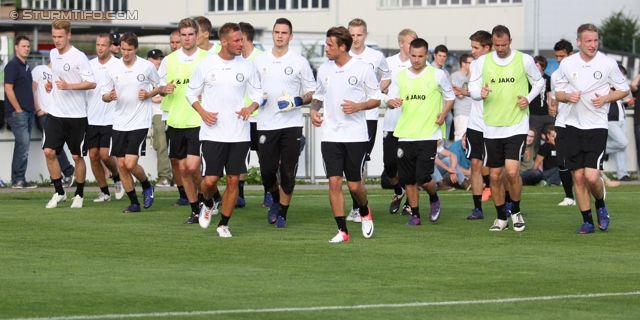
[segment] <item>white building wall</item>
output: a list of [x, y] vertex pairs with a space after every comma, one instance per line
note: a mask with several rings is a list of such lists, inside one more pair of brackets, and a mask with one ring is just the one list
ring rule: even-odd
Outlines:
[[[540, 29], [539, 46], [540, 50], [552, 50], [555, 43], [563, 38], [571, 42], [575, 45], [576, 33], [577, 29], [581, 24], [588, 23], [592, 23], [597, 26], [601, 26], [603, 20], [613, 13], [622, 10], [631, 16], [640, 17], [640, 1], [636, 0], [609, 0], [605, 1], [597, 0], [564, 0], [560, 1], [554, 0], [538, 0], [540, 3]], [[525, 49], [533, 50], [534, 46], [534, 0], [525, 1]], [[637, 44], [637, 51], [640, 52], [640, 44]], [[603, 39], [605, 43], [607, 39]]]
[[185, 1], [181, 3], [165, 0], [154, 1], [153, 6], [142, 0], [128, 0], [129, 10], [139, 10], [138, 23], [175, 23], [187, 16], [206, 15], [216, 27], [228, 22], [236, 22], [245, 21], [251, 23], [254, 27], [266, 30], [265, 37], [270, 38], [268, 34], [277, 18], [284, 17], [292, 21], [294, 33], [307, 33], [322, 36], [326, 30], [335, 25], [347, 25], [352, 18], [361, 18], [367, 22], [369, 31], [369, 40], [376, 41], [381, 48], [397, 48], [397, 33], [404, 28], [414, 29], [420, 37], [425, 38], [433, 48], [439, 44], [446, 44], [450, 50], [469, 50], [469, 36], [476, 31], [482, 29], [490, 31], [496, 24], [503, 24], [511, 29], [514, 49], [523, 49], [525, 45], [524, 38], [525, 4], [476, 6], [445, 6], [404, 9], [377, 8], [378, 1], [369, 0], [347, 1], [332, 0], [328, 10], [283, 10], [267, 12], [257, 12], [253, 11], [221, 13], [207, 12], [207, 1]]

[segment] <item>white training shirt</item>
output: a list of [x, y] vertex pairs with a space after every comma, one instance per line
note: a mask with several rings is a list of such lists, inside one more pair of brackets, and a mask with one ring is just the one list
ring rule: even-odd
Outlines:
[[358, 104], [372, 99], [380, 100], [381, 93], [379, 89], [379, 84], [374, 73], [369, 64], [356, 59], [350, 59], [344, 66], [338, 67], [334, 61], [329, 61], [321, 65], [317, 74], [318, 78], [317, 87], [312, 99], [323, 101], [324, 113], [322, 128], [322, 142], [365, 142], [369, 140], [365, 111], [356, 112], [352, 114], [345, 114], [341, 109], [345, 99]]
[[598, 51], [592, 61], [586, 62], [581, 58], [580, 54], [575, 54], [563, 59], [559, 68], [560, 72], [555, 81], [555, 88], [556, 92], [565, 92], [570, 95], [572, 92], [581, 91], [580, 101], [576, 103], [568, 103], [571, 107], [568, 115], [565, 120], [565, 124], [581, 129], [594, 129], [599, 128], [608, 129], [608, 115], [609, 105], [608, 103], [600, 108], [596, 108], [591, 100], [594, 99], [596, 94], [603, 96], [609, 94], [611, 87], [621, 91], [629, 91], [630, 89], [615, 60]]
[[105, 64], [101, 64], [97, 58], [90, 60], [89, 63], [94, 73], [97, 83], [96, 88], [91, 90], [87, 90], [87, 116], [89, 125], [103, 126], [112, 125], [113, 121], [115, 105], [114, 101], [107, 103], [102, 100], [101, 88], [106, 84], [107, 79], [105, 75], [109, 66], [113, 64], [117, 59], [112, 56]]
[[[391, 82], [388, 88], [388, 97], [397, 96], [399, 91], [398, 84], [396, 79], [399, 72], [412, 66], [410, 58], [403, 62], [400, 58], [400, 53], [399, 53], [390, 57], [386, 58], [386, 61], [390, 71], [391, 78]], [[393, 132], [400, 117], [402, 111], [401, 108], [397, 108], [393, 109], [389, 108], [385, 110], [385, 112], [382, 129], [385, 132]]]
[[254, 58], [253, 63], [257, 71], [262, 87], [263, 91], [267, 92], [267, 105], [259, 107], [257, 129], [260, 130], [273, 130], [294, 127], [303, 127], [302, 112], [300, 108], [285, 112], [280, 111], [277, 99], [283, 95], [283, 89], [289, 95], [294, 97], [303, 95], [308, 92], [314, 91], [316, 85], [309, 61], [300, 55], [290, 50], [280, 58], [276, 58], [271, 51], [262, 52]]
[[61, 55], [57, 49], [52, 49], [50, 53], [50, 60], [52, 64], [52, 102], [49, 113], [57, 117], [70, 118], [83, 118], [87, 116], [86, 106], [87, 106], [85, 90], [59, 90], [55, 82], [61, 78], [70, 84], [81, 83], [85, 81], [96, 83], [96, 79], [85, 54], [72, 46], [68, 51]]
[[[434, 75], [435, 81], [438, 87], [442, 94], [443, 101], [448, 101], [455, 100], [455, 95], [453, 89], [445, 71], [441, 69], [435, 69]], [[438, 127], [436, 131], [432, 136], [426, 139], [401, 138], [397, 141], [415, 141], [442, 140], [442, 127]], [[405, 72], [407, 79], [415, 79], [420, 77], [424, 75], [428, 68], [426, 66], [419, 74], [415, 74], [409, 70]], [[396, 92], [394, 96], [389, 96], [390, 99], [394, 99], [399, 97], [399, 92]], [[395, 82], [397, 82], [398, 75], [396, 75]], [[402, 110], [402, 107], [398, 108]]]
[[[494, 139], [505, 138], [521, 134], [528, 134], [529, 128], [529, 115], [525, 115], [520, 123], [510, 126], [494, 127], [496, 126], [485, 126], [483, 133], [484, 138]], [[533, 100], [544, 88], [544, 80], [536, 66], [535, 62], [531, 56], [523, 53], [522, 55], [523, 63], [528, 81], [532, 88], [526, 97], [529, 102]], [[482, 83], [482, 74], [486, 55], [483, 55], [471, 64], [471, 76], [469, 86], [469, 90], [471, 97], [475, 100], [482, 100], [481, 95], [481, 90], [484, 83]], [[500, 58], [495, 51], [491, 53], [496, 64], [500, 66], [507, 66], [514, 58], [517, 50], [511, 49], [510, 55], [505, 58]]]
[[[467, 125], [467, 128], [470, 129], [481, 132], [484, 132], [486, 124], [485, 125], [483, 114], [483, 100], [478, 100], [472, 99], [471, 105], [471, 109]], [[477, 60], [473, 60], [470, 65], [470, 83], [477, 80], [479, 75], [479, 80], [482, 81], [482, 73], [478, 74], [474, 66]]]
[[[370, 48], [366, 46], [364, 50], [361, 54], [356, 54], [351, 51], [349, 53], [352, 57], [362, 61], [369, 64], [371, 69], [374, 71], [378, 84], [383, 80], [390, 80], [391, 76], [387, 62], [383, 54], [379, 51]], [[379, 112], [378, 107], [372, 109], [366, 110], [366, 120], [378, 120], [379, 116]]]
[[209, 56], [198, 64], [189, 83], [186, 94], [187, 100], [191, 105], [198, 100], [198, 96], [202, 93], [202, 108], [209, 112], [217, 112], [217, 122], [210, 126], [202, 120], [199, 136], [201, 140], [230, 143], [250, 141], [250, 122], [244, 120], [236, 113], [245, 107], [245, 92], [251, 101], [260, 104], [262, 100], [262, 89], [254, 65], [240, 56], [236, 56], [233, 60], [224, 60], [217, 54]]
[[137, 56], [134, 64], [129, 68], [126, 67], [122, 59], [117, 59], [110, 66], [105, 74], [105, 84], [101, 89], [101, 94], [108, 94], [114, 87], [116, 92], [117, 98], [115, 105], [113, 125], [113, 130], [124, 131], [130, 131], [150, 128], [152, 124], [152, 118], [153, 114], [151, 97], [142, 101], [138, 97], [140, 88], [148, 91], [152, 88], [158, 87], [159, 79], [156, 68], [152, 63], [141, 57]]
[[47, 93], [45, 87], [47, 80], [51, 81], [52, 73], [51, 69], [46, 65], [39, 65], [31, 70], [33, 82], [37, 82], [36, 94], [35, 96], [41, 109], [45, 112], [49, 112], [52, 98], [51, 93]]
[[[571, 105], [558, 101], [557, 106], [555, 126], [558, 127], [565, 128], [566, 117], [567, 117], [571, 109]], [[559, 69], [557, 69], [552, 73], [551, 77], [551, 95], [553, 99], [556, 99], [556, 94], [555, 83], [560, 73]]]

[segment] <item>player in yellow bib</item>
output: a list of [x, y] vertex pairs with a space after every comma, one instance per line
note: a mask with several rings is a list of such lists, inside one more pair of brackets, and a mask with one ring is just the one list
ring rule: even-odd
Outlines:
[[197, 47], [196, 42], [199, 28], [197, 23], [191, 17], [181, 20], [178, 27], [182, 47], [169, 55], [162, 62], [158, 72], [161, 79], [161, 84], [166, 84], [168, 93], [162, 101], [161, 110], [169, 111], [167, 121], [168, 128], [167, 133], [169, 156], [173, 161], [177, 161], [185, 193], [190, 205], [190, 216], [185, 224], [193, 224], [198, 222], [199, 206], [199, 196], [197, 190], [202, 179], [200, 168], [200, 145], [199, 134], [201, 122], [201, 117], [191, 106], [185, 98], [188, 84], [197, 64], [208, 56], [208, 52]]
[[[489, 231], [502, 231], [508, 227], [507, 217], [511, 215], [514, 230], [519, 232], [525, 230], [525, 224], [520, 211], [520, 200], [522, 188], [522, 181], [519, 173], [520, 161], [524, 153], [526, 139], [529, 129], [529, 116], [528, 105], [540, 92], [544, 87], [544, 81], [532, 57], [510, 48], [512, 39], [508, 28], [499, 24], [492, 31], [493, 52], [480, 57], [472, 67], [472, 79], [469, 85], [469, 91], [472, 98], [477, 101], [484, 100], [483, 117], [486, 125], [483, 133], [485, 151], [484, 164], [490, 168], [491, 190], [498, 217]], [[531, 91], [527, 89], [531, 84]]]
[[[416, 226], [421, 224], [421, 218], [419, 210], [419, 198], [418, 183], [426, 190], [430, 197], [430, 222], [436, 222], [440, 217], [440, 200], [437, 194], [436, 184], [431, 175], [434, 170], [435, 158], [437, 154], [437, 143], [446, 131], [444, 124], [444, 118], [453, 106], [455, 98], [450, 82], [443, 71], [434, 67], [427, 65], [428, 51], [428, 43], [423, 39], [419, 38], [412, 41], [410, 45], [410, 53], [411, 67], [399, 72], [396, 78], [398, 86], [398, 97], [394, 97], [388, 101], [388, 106], [392, 108], [402, 107], [402, 112], [395, 129], [394, 134], [398, 139], [397, 155], [398, 159], [398, 173], [401, 183], [405, 184], [408, 203], [411, 208], [412, 216], [406, 226]], [[443, 97], [446, 102], [443, 109]]]

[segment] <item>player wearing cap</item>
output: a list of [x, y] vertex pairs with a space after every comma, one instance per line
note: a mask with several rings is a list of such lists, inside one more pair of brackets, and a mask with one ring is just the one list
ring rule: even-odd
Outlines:
[[[256, 56], [253, 61], [259, 76], [263, 89], [269, 98], [266, 105], [260, 107], [257, 122], [258, 148], [260, 152], [260, 170], [264, 187], [271, 195], [273, 200], [268, 212], [268, 222], [279, 228], [287, 228], [286, 219], [292, 196], [298, 164], [303, 124], [300, 106], [311, 102], [311, 98], [315, 90], [315, 82], [309, 62], [302, 56], [289, 50], [289, 42], [293, 38], [291, 21], [284, 18], [280, 18], [275, 21], [272, 33], [274, 48], [270, 51], [264, 52]], [[280, 184], [277, 177], [278, 170], [280, 174]]]
[[115, 105], [110, 153], [117, 158], [123, 186], [130, 200], [130, 205], [123, 212], [140, 212], [140, 204], [136, 194], [132, 174], [141, 182], [143, 190], [143, 206], [146, 210], [154, 203], [154, 187], [149, 181], [144, 170], [138, 163], [139, 156], [145, 156], [147, 132], [151, 126], [153, 113], [151, 98], [161, 92], [165, 87], [158, 87], [159, 79], [155, 66], [150, 62], [136, 55], [138, 47], [138, 40], [135, 34], [126, 31], [121, 40], [122, 59], [115, 61], [107, 70], [105, 76], [106, 82], [101, 88], [102, 100], [108, 103], [115, 100]]
[[[351, 56], [368, 64], [375, 74], [379, 83], [380, 91], [386, 92], [388, 87], [391, 82], [390, 77], [389, 68], [383, 54], [379, 51], [370, 48], [364, 45], [368, 34], [367, 29], [367, 25], [364, 20], [356, 18], [350, 21], [348, 27], [349, 32], [353, 39], [353, 43], [349, 52]], [[373, 108], [365, 111], [367, 123], [368, 137], [367, 153], [365, 159], [368, 162], [375, 143], [379, 115], [378, 108]], [[352, 209], [346, 220], [360, 223], [360, 218], [358, 201], [352, 193]], [[364, 184], [366, 177], [363, 171], [362, 178], [362, 184]]]
[[86, 164], [83, 157], [86, 153], [84, 146], [87, 123], [86, 96], [85, 90], [96, 88], [96, 81], [86, 55], [71, 45], [69, 41], [71, 34], [71, 23], [67, 20], [54, 20], [52, 24], [52, 37], [56, 48], [51, 51], [50, 56], [52, 67], [52, 81], [46, 81], [45, 90], [52, 93], [52, 102], [47, 121], [45, 122], [42, 147], [45, 155], [49, 172], [56, 191], [45, 208], [56, 208], [59, 202], [66, 201], [67, 197], [62, 185], [60, 166], [56, 157], [57, 153], [63, 152], [62, 148], [66, 142], [73, 157], [76, 166], [76, 189], [71, 208], [81, 208], [83, 204], [86, 173]]
[[109, 50], [112, 56], [116, 57], [117, 58], [121, 58], [117, 55], [121, 53], [120, 42], [120, 34], [118, 33], [110, 33], [109, 35], [110, 39], [110, 43]]
[[102, 100], [101, 87], [106, 84], [106, 80], [105, 76], [106, 70], [118, 59], [114, 59], [109, 50], [109, 34], [101, 33], [96, 40], [96, 51], [98, 57], [88, 61], [94, 73], [96, 79], [97, 85], [95, 89], [87, 90], [87, 113], [88, 123], [85, 146], [88, 149], [92, 170], [101, 191], [97, 198], [92, 202], [103, 202], [110, 201], [111, 197], [103, 168], [103, 163], [111, 172], [115, 185], [116, 195], [116, 199], [121, 199], [124, 194], [124, 189], [120, 179], [117, 161], [115, 157], [109, 155], [109, 150], [111, 143], [115, 103], [106, 103]]
[[[201, 118], [184, 97], [191, 77], [198, 63], [207, 57], [208, 52], [197, 47], [196, 42], [199, 31], [197, 22], [190, 18], [185, 18], [180, 21], [178, 28], [180, 32], [181, 48], [170, 54], [163, 60], [158, 71], [161, 85], [167, 85], [166, 96], [162, 101], [161, 108], [168, 111], [167, 123], [168, 127], [167, 132], [169, 158], [177, 160], [185, 192], [190, 205], [189, 217], [184, 224], [193, 224], [198, 222], [198, 215], [200, 211], [198, 189], [202, 180], [201, 169], [201, 158], [199, 133], [201, 124]], [[216, 200], [220, 197], [216, 189]]]
[[[213, 215], [217, 213], [213, 192], [217, 192], [217, 182], [225, 171], [227, 184], [222, 200], [221, 217], [216, 231], [219, 237], [231, 237], [228, 224], [237, 200], [239, 175], [247, 172], [247, 168], [250, 140], [249, 115], [258, 108], [263, 99], [262, 89], [254, 65], [241, 57], [243, 42], [242, 33], [238, 24], [226, 23], [218, 30], [222, 45], [222, 49], [218, 54], [210, 55], [199, 63], [194, 71], [186, 93], [187, 99], [202, 118], [200, 133], [202, 160], [202, 173], [204, 177], [201, 187], [204, 199], [199, 221], [202, 227], [207, 228]], [[247, 93], [252, 101], [251, 106], [245, 107], [244, 98]], [[202, 102], [197, 100], [202, 94]]]
[[[362, 233], [365, 238], [369, 238], [373, 235], [374, 229], [370, 208], [368, 207], [367, 192], [361, 181], [369, 140], [365, 112], [362, 111], [379, 107], [381, 94], [375, 74], [370, 65], [352, 57], [349, 54], [353, 40], [348, 30], [344, 27], [333, 27], [327, 31], [325, 48], [329, 61], [320, 66], [318, 73], [317, 87], [313, 97], [310, 115], [313, 125], [322, 128], [321, 149], [327, 178], [329, 179], [329, 196], [334, 218], [338, 227], [338, 234], [330, 240], [331, 244], [350, 240], [344, 213], [344, 198], [342, 190], [342, 176], [346, 176], [348, 189], [354, 194], [359, 206]], [[324, 118], [318, 113], [324, 105]]]

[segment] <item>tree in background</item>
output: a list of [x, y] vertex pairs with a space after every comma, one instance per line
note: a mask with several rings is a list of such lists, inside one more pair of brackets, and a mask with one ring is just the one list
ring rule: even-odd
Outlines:
[[601, 40], [601, 46], [606, 49], [628, 52], [634, 51], [633, 44], [633, 39], [635, 39], [636, 53], [640, 47], [640, 27], [637, 16], [627, 15], [622, 9], [618, 12], [613, 12], [612, 15], [606, 18], [602, 21], [602, 25], [597, 29]]

